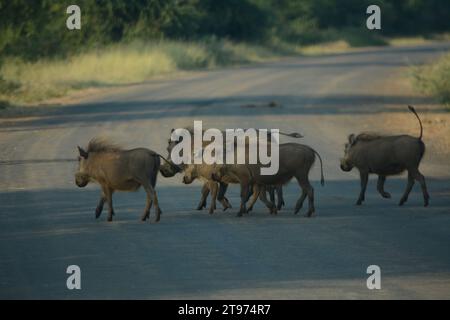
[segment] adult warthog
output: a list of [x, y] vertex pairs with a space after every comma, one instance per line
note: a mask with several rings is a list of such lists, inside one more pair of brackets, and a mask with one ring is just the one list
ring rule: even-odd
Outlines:
[[104, 140], [95, 138], [90, 141], [86, 150], [78, 146], [79, 156], [79, 166], [78, 171], [75, 175], [75, 181], [77, 186], [84, 187], [91, 181], [99, 183], [102, 191], [100, 199], [95, 211], [95, 217], [99, 218], [103, 209], [104, 203], [107, 202], [109, 208], [108, 221], [112, 221], [114, 213], [112, 202], [112, 196], [114, 191], [136, 191], [142, 186], [145, 190], [147, 194], [147, 201], [141, 220], [144, 221], [149, 218], [150, 210], [154, 203], [157, 223], [160, 219], [161, 211], [159, 207], [157, 195], [155, 189], [157, 175], [160, 165], [160, 155], [152, 150], [140, 148], [125, 150]]
[[385, 136], [374, 134], [362, 133], [356, 136], [353, 134], [349, 135], [348, 142], [345, 146], [345, 154], [341, 161], [340, 167], [344, 171], [351, 171], [354, 166], [359, 170], [361, 183], [361, 189], [359, 197], [356, 204], [361, 205], [365, 198], [365, 193], [368, 181], [369, 174], [373, 173], [378, 175], [377, 189], [383, 198], [389, 198], [392, 196], [384, 190], [384, 184], [387, 176], [399, 174], [407, 170], [408, 174], [408, 180], [406, 189], [399, 203], [400, 206], [406, 202], [416, 179], [421, 185], [423, 194], [425, 207], [429, 204], [429, 196], [426, 185], [424, 176], [420, 173], [419, 168], [420, 163], [425, 151], [425, 145], [422, 140], [423, 128], [421, 121], [416, 111], [412, 106], [408, 106], [409, 110], [417, 117], [420, 125], [420, 135], [418, 138], [407, 135]]
[[[308, 197], [309, 207], [306, 216], [310, 218], [315, 211], [314, 200], [314, 190], [309, 180], [309, 173], [315, 161], [316, 154], [319, 158], [321, 166], [321, 184], [324, 184], [323, 166], [321, 157], [315, 150], [308, 146], [295, 143], [279, 144], [279, 169], [277, 173], [273, 175], [261, 175], [261, 165], [257, 164], [230, 164], [218, 165], [216, 170], [212, 176], [214, 180], [219, 181], [232, 178], [240, 184], [241, 188], [241, 202], [238, 217], [251, 210], [259, 196], [269, 209], [271, 214], [276, 214], [276, 206], [266, 198], [266, 191], [268, 186], [279, 187], [288, 183], [291, 179], [295, 177], [301, 188], [302, 192], [296, 204], [294, 213], [297, 214], [301, 208], [306, 197]], [[248, 210], [246, 206], [251, 186], [253, 189], [253, 195]]]

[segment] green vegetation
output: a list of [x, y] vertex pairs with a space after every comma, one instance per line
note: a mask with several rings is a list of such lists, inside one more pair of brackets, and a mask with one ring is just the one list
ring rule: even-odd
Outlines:
[[450, 54], [447, 54], [435, 62], [421, 67], [416, 67], [412, 69], [414, 84], [417, 89], [426, 94], [436, 97], [441, 102], [450, 107]]
[[[185, 70], [206, 68], [270, 60], [283, 55], [300, 54], [317, 54], [343, 51], [356, 47], [392, 44], [391, 37], [406, 37], [406, 42], [413, 37], [417, 41], [426, 39], [432, 34], [450, 31], [450, 2], [440, 0], [206, 0], [77, 0], [76, 4], [81, 7], [81, 30], [69, 31], [66, 27], [66, 8], [74, 2], [70, 0], [0, 0], [0, 102], [0, 108], [5, 108], [10, 104], [33, 103], [86, 87], [114, 85], [144, 81], [156, 75]], [[369, 31], [366, 27], [366, 7], [371, 4], [378, 4], [382, 10], [382, 31]]]
[[49, 98], [64, 95], [71, 91], [88, 87], [107, 86], [142, 82], [156, 75], [166, 74], [182, 70], [198, 69], [252, 62], [266, 61], [277, 56], [275, 51], [255, 45], [237, 44], [224, 40], [216, 40], [212, 39], [208, 41], [198, 42], [164, 41], [154, 42], [136, 42], [129, 44], [118, 44], [95, 50], [71, 56], [65, 59], [41, 59], [37, 61], [29, 62], [15, 58], [9, 58], [5, 60], [0, 70], [0, 100], [6, 100], [16, 104], [23, 104], [40, 101]]
[[[418, 35], [450, 31], [450, 2], [440, 0], [241, 0], [90, 0], [76, 0], [82, 11], [82, 28], [78, 31], [68, 31], [65, 26], [67, 16], [65, 10], [74, 1], [66, 0], [0, 0], [0, 55], [8, 55], [19, 56], [27, 60], [82, 52], [89, 48], [97, 48], [111, 43], [168, 39], [196, 41], [211, 36], [229, 39], [238, 42], [251, 42], [261, 44], [271, 43], [275, 40], [301, 45], [340, 40], [336, 38], [345, 35], [349, 44], [359, 46], [373, 43], [375, 37], [380, 44], [381, 36]], [[366, 9], [369, 4], [378, 4], [382, 10], [382, 31], [368, 32], [365, 27]]]

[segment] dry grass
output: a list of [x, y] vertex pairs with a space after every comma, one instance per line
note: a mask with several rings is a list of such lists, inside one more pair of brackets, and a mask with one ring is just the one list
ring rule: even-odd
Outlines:
[[90, 87], [99, 87], [137, 83], [144, 81], [158, 75], [168, 74], [182, 70], [203, 69], [235, 64], [266, 61], [274, 58], [278, 55], [273, 51], [261, 47], [216, 40], [204, 42], [188, 42], [166, 41], [151, 43], [140, 42], [111, 46], [103, 49], [76, 55], [67, 59], [53, 60], [43, 60], [31, 63], [12, 58], [6, 59], [0, 70], [0, 100], [16, 104], [33, 104], [54, 97], [62, 96], [72, 91]]
[[[5, 58], [0, 69], [0, 113], [12, 105], [35, 105], [56, 97], [63, 97], [85, 88], [102, 88], [127, 84], [139, 83], [157, 76], [173, 73], [184, 70], [206, 69], [239, 64], [269, 61], [288, 55], [316, 55], [346, 52], [356, 50], [347, 39], [306, 46], [301, 46], [274, 40], [270, 46], [262, 46], [231, 42], [226, 40], [210, 39], [204, 41], [188, 42], [174, 41], [140, 42], [116, 45], [75, 55], [65, 59], [43, 60], [32, 63], [13, 58]], [[443, 62], [438, 66], [420, 70], [420, 86], [432, 94], [443, 92], [448, 98], [448, 62]], [[425, 43], [430, 40], [420, 37], [387, 39], [386, 42], [391, 45], [411, 45]], [[436, 38], [442, 40], [450, 39], [450, 35], [441, 35]], [[438, 72], [444, 66], [444, 72]]]

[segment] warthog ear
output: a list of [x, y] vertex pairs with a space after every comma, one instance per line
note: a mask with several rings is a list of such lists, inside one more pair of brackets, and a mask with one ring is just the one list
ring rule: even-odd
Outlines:
[[79, 153], [81, 157], [87, 159], [88, 157], [88, 152], [87, 152], [82, 148], [79, 146], [77, 146]]
[[173, 127], [171, 130], [171, 132], [172, 134], [175, 130]]
[[355, 135], [354, 134], [350, 134], [348, 137], [348, 142], [349, 140], [350, 145], [353, 145], [356, 141]]

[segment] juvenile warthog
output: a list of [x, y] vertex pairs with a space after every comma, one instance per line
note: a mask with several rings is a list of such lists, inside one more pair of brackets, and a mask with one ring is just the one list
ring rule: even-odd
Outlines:
[[199, 179], [205, 183], [202, 189], [202, 197], [200, 201], [199, 207], [206, 206], [206, 198], [211, 191], [211, 202], [209, 210], [209, 213], [212, 214], [216, 208], [216, 199], [220, 201], [224, 209], [225, 210], [232, 207], [224, 195], [228, 186], [222, 182], [218, 183], [213, 181], [211, 176], [215, 169], [215, 164], [210, 165], [202, 164], [199, 165], [195, 164], [185, 165], [183, 180], [183, 183], [187, 184], [191, 184], [195, 179]]
[[427, 206], [429, 202], [429, 195], [427, 190], [424, 176], [420, 173], [419, 168], [420, 163], [425, 151], [425, 146], [422, 140], [423, 129], [421, 121], [415, 110], [412, 106], [408, 106], [409, 110], [417, 117], [420, 125], [420, 136], [416, 138], [408, 135], [384, 136], [373, 134], [362, 133], [356, 136], [352, 133], [348, 138], [348, 142], [345, 146], [345, 154], [341, 161], [340, 167], [344, 171], [351, 171], [354, 166], [360, 171], [361, 187], [360, 194], [356, 204], [361, 205], [364, 200], [369, 174], [373, 173], [378, 175], [377, 191], [385, 198], [389, 198], [392, 196], [384, 190], [384, 184], [387, 176], [400, 174], [406, 170], [408, 171], [408, 180], [405, 192], [398, 205], [403, 205], [407, 200], [415, 180], [418, 180], [422, 189], [424, 200], [424, 205]]
[[149, 216], [151, 207], [154, 202], [157, 223], [160, 219], [161, 211], [159, 207], [157, 195], [155, 189], [157, 175], [160, 165], [160, 155], [148, 149], [140, 148], [129, 150], [124, 150], [103, 140], [97, 139], [91, 139], [86, 150], [78, 146], [79, 156], [79, 166], [78, 171], [75, 175], [75, 181], [78, 187], [85, 187], [89, 182], [94, 181], [100, 184], [102, 191], [100, 199], [95, 212], [95, 217], [99, 218], [103, 209], [104, 203], [107, 202], [109, 208], [108, 221], [111, 221], [114, 214], [112, 203], [112, 195], [114, 191], [136, 191], [142, 186], [145, 190], [147, 194], [147, 200], [145, 209], [141, 218], [144, 222]]
[[[314, 190], [309, 181], [309, 172], [315, 161], [316, 154], [319, 158], [321, 166], [321, 183], [323, 186], [324, 182], [322, 159], [319, 154], [313, 149], [305, 145], [294, 143], [279, 144], [279, 169], [277, 173], [273, 175], [261, 175], [260, 171], [261, 165], [255, 164], [226, 164], [218, 166], [213, 175], [213, 179], [220, 181], [232, 178], [240, 184], [241, 188], [241, 203], [238, 217], [251, 209], [259, 195], [272, 214], [276, 213], [276, 208], [274, 204], [266, 199], [266, 190], [267, 186], [273, 186], [280, 187], [288, 182], [295, 176], [302, 190], [302, 192], [296, 204], [294, 213], [297, 214], [301, 208], [306, 197], [308, 197], [309, 207], [306, 216], [311, 217], [315, 211], [314, 202]], [[247, 211], [246, 204], [251, 186], [253, 186], [253, 196]]]

